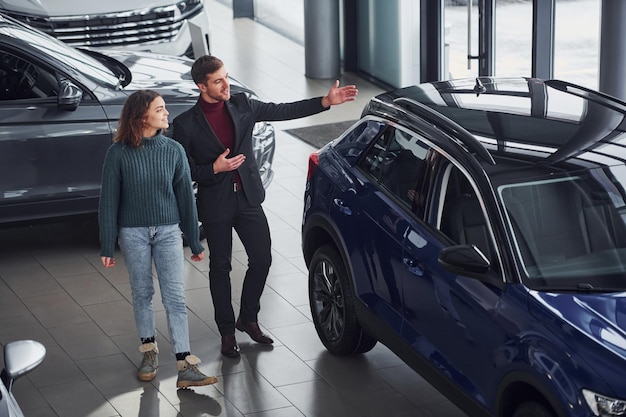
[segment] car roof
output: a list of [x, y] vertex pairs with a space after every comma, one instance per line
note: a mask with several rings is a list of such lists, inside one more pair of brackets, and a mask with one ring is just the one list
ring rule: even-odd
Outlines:
[[476, 78], [432, 82], [390, 91], [374, 97], [363, 113], [389, 114], [389, 109], [393, 107], [396, 116], [409, 123], [417, 117], [432, 123], [451, 136], [459, 139], [467, 150], [481, 159], [483, 164], [494, 165], [493, 156], [523, 157], [538, 163], [549, 165], [574, 161], [604, 165], [624, 164], [626, 160], [626, 103], [613, 97], [573, 84], [556, 80], [544, 80], [533, 78], [513, 78], [480, 77]]

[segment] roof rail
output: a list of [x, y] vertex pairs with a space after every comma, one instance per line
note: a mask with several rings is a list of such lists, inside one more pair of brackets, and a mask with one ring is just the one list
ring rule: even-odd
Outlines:
[[482, 144], [468, 131], [457, 123], [445, 116], [435, 111], [424, 104], [413, 99], [404, 97], [400, 97], [393, 100], [394, 103], [402, 106], [416, 115], [436, 125], [447, 133], [456, 138], [471, 151], [477, 154], [478, 156], [491, 165], [496, 165], [495, 161], [492, 156]]

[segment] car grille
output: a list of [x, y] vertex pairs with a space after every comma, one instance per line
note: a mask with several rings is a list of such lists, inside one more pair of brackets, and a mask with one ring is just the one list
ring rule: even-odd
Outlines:
[[100, 15], [84, 15], [45, 17], [5, 12], [10, 16], [59, 39], [73, 46], [84, 46], [101, 47], [166, 42], [175, 37], [179, 32], [185, 20], [194, 17], [203, 11], [203, 5], [201, 2], [183, 11], [175, 4], [167, 6]]

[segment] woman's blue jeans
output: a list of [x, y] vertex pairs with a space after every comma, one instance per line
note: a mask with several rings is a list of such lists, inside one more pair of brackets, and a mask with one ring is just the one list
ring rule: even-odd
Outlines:
[[120, 228], [118, 240], [125, 261], [129, 276], [135, 320], [138, 332], [140, 338], [156, 337], [155, 317], [152, 300], [154, 292], [152, 265], [154, 265], [159, 284], [163, 304], [165, 309], [170, 338], [175, 353], [190, 352], [188, 323], [184, 287], [184, 256], [181, 230], [178, 224], [170, 225], [146, 227], [124, 227]]

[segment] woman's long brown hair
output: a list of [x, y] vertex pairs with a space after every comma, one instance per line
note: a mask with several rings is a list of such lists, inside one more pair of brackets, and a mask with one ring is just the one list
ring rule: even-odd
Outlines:
[[144, 118], [153, 100], [162, 95], [152, 90], [138, 90], [130, 95], [124, 104], [118, 125], [118, 129], [114, 137], [114, 142], [119, 142], [134, 147], [140, 147], [143, 143]]

